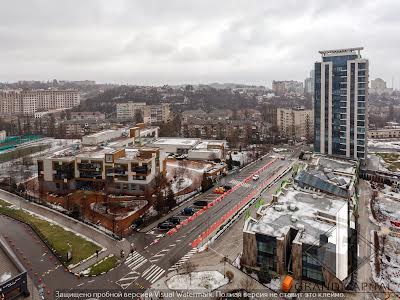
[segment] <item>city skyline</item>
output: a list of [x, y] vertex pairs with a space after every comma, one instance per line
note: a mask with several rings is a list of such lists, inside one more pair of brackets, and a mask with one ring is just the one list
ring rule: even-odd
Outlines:
[[[318, 57], [318, 50], [364, 46], [371, 63], [371, 78], [380, 77], [387, 81], [390, 88], [394, 77], [394, 87], [399, 89], [399, 78], [396, 74], [400, 61], [385, 59], [389, 56], [396, 57], [396, 39], [387, 39], [390, 35], [395, 36], [397, 19], [395, 13], [400, 8], [400, 4], [394, 1], [375, 2], [361, 1], [352, 4], [322, 3], [318, 1], [271, 3], [241, 2], [218, 4], [212, 2], [184, 3], [169, 0], [168, 5], [150, 1], [143, 3], [127, 1], [118, 1], [111, 4], [104, 1], [88, 1], [84, 3], [71, 1], [55, 4], [46, 0], [27, 2], [23, 5], [7, 1], [0, 13], [2, 24], [0, 35], [2, 39], [2, 51], [0, 81], [68, 79], [73, 80], [87, 79], [110, 83], [150, 85], [223, 82], [230, 82], [271, 86], [273, 80], [304, 80]], [[357, 15], [351, 14], [356, 9]]]

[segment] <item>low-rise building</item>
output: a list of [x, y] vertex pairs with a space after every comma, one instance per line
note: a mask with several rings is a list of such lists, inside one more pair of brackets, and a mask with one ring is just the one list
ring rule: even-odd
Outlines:
[[204, 140], [193, 138], [167, 138], [163, 137], [153, 141], [147, 144], [148, 146], [160, 148], [166, 155], [173, 154], [181, 155], [183, 154], [187, 154], [187, 158], [193, 160], [225, 160], [226, 149], [227, 147], [227, 142], [224, 140]]
[[95, 111], [97, 112], [71, 112], [70, 115], [71, 116], [70, 119], [73, 120], [104, 120], [105, 118], [105, 114], [101, 112]]
[[245, 222], [243, 233], [243, 249], [242, 264], [251, 269], [258, 270], [264, 265], [281, 275], [289, 273], [297, 280], [305, 280], [324, 285], [329, 289], [336, 290], [344, 290], [350, 281], [357, 257], [357, 244], [355, 240], [355, 223], [354, 208], [356, 204], [355, 187], [357, 180], [356, 170], [358, 166], [356, 162], [318, 156], [314, 156], [309, 164], [298, 170], [293, 183], [285, 183], [273, 197], [272, 202], [261, 206], [257, 212], [257, 218], [248, 218]]
[[400, 127], [396, 128], [388, 128], [369, 130], [368, 133], [368, 138], [375, 139], [389, 139], [393, 138], [398, 139], [400, 138]]
[[165, 171], [165, 165], [164, 160], [160, 158], [160, 154], [159, 149], [147, 147], [137, 148], [116, 148], [87, 147], [82, 149], [73, 149], [57, 152], [47, 157], [38, 160], [38, 175], [41, 193], [52, 192], [66, 194], [76, 190], [89, 190], [100, 191], [104, 190], [108, 193], [131, 195], [143, 195], [146, 189], [152, 189], [155, 176]]

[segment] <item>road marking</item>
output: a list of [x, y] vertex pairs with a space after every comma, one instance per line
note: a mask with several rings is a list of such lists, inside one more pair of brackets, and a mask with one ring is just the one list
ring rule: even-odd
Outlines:
[[140, 273], [136, 272], [137, 271], [134, 271], [130, 272], [123, 277], [117, 281], [115, 283], [121, 286], [122, 289], [125, 289], [131, 285], [136, 279], [140, 277]]
[[188, 260], [190, 259], [190, 257], [194, 255], [198, 250], [197, 248], [194, 248], [191, 250], [185, 255], [176, 263], [167, 270], [170, 271], [174, 271], [178, 269], [183, 264]]
[[165, 272], [165, 270], [161, 270], [163, 271], [161, 272], [150, 281], [151, 284], [155, 283]]
[[142, 276], [144, 276], [149, 272], [153, 270], [156, 266], [157, 265], [151, 265], [149, 268], [142, 273]]
[[136, 251], [129, 255], [130, 256], [126, 259], [125, 263], [131, 270], [135, 270], [137, 269], [148, 261], [146, 258]]
[[156, 265], [153, 265], [149, 270], [148, 272], [142, 274], [142, 277], [151, 283], [154, 283], [161, 275], [165, 273], [165, 270], [160, 267]]

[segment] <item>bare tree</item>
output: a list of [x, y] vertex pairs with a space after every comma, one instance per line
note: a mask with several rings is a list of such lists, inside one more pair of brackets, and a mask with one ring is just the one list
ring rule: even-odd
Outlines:
[[254, 282], [252, 278], [248, 276], [242, 278], [240, 282], [241, 287], [248, 292], [251, 292], [254, 288]]
[[188, 261], [183, 265], [183, 269], [185, 273], [189, 275], [189, 283], [191, 284], [192, 273], [194, 272], [197, 266], [198, 265], [196, 265], [189, 260], [190, 261]]

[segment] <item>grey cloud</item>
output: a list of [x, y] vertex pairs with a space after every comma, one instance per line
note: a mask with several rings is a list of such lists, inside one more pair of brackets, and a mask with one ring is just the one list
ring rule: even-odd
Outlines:
[[161, 84], [166, 83], [231, 81], [269, 85], [273, 79], [292, 79], [303, 80], [319, 57], [318, 50], [330, 48], [341, 48], [360, 45], [365, 47], [365, 56], [371, 59], [371, 77], [379, 76], [387, 79], [398, 75], [399, 62], [397, 54], [400, 43], [398, 34], [400, 2], [396, 0], [362, 0], [350, 1], [292, 0], [270, 1], [244, 0], [228, 1], [196, 0], [187, 1], [175, 0], [162, 1], [156, 0], [137, 1], [129, 0], [74, 0], [62, 1], [40, 0], [3, 0], [0, 12], [0, 81], [24, 79], [82, 78], [113, 82]]

